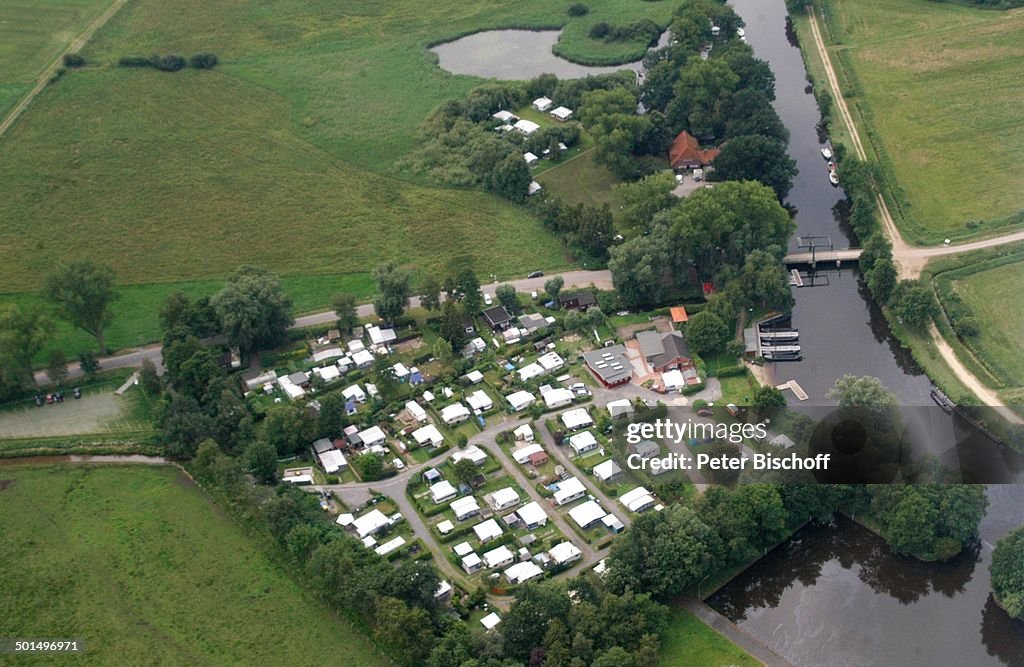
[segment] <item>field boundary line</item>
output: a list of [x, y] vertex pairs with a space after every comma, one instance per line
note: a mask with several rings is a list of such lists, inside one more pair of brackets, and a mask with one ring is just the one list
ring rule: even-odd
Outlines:
[[52, 77], [62, 65], [64, 56], [79, 51], [103, 25], [104, 26], [129, 0], [114, 0], [114, 2], [65, 48], [57, 56], [42, 72], [35, 85], [0, 122], [0, 138], [4, 135], [36, 97], [49, 84]]

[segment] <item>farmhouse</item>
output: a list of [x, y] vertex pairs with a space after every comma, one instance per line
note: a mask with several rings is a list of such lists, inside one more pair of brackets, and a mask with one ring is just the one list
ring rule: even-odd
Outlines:
[[509, 395], [506, 398], [514, 412], [519, 412], [527, 408], [535, 399], [534, 395], [524, 390], [521, 390]]
[[504, 573], [508, 580], [512, 584], [519, 584], [543, 576], [543, 570], [533, 562], [527, 561], [514, 564], [506, 569]]
[[586, 492], [586, 489], [582, 482], [576, 477], [572, 477], [557, 484], [557, 489], [554, 493], [554, 500], [556, 505], [561, 506], [572, 502], [584, 496]]
[[622, 477], [623, 473], [622, 469], [612, 458], [599, 464], [593, 468], [593, 472], [594, 476], [604, 483], [608, 483]]
[[539, 453], [544, 453], [544, 449], [542, 445], [538, 444], [532, 444], [524, 446], [512, 451], [511, 453], [515, 461], [521, 465], [524, 465], [531, 460], [531, 457]]
[[665, 372], [669, 370], [688, 368], [694, 366], [685, 340], [681, 332], [677, 331], [662, 333], [651, 331], [637, 333], [636, 338], [641, 352], [651, 369], [656, 372]]
[[[471, 552], [462, 558], [461, 563], [462, 568], [469, 574], [479, 571], [482, 567], [482, 561], [476, 553]], [[496, 616], [493, 613], [492, 616]]]
[[496, 521], [492, 518], [480, 523], [473, 527], [474, 532], [481, 543], [485, 543], [502, 535], [502, 530]]
[[491, 494], [488, 501], [491, 508], [495, 511], [501, 511], [516, 506], [520, 501], [519, 495], [512, 487], [506, 487], [495, 491]]
[[451, 483], [446, 480], [442, 480], [430, 486], [430, 492], [432, 499], [435, 504], [440, 504], [453, 498], [457, 495], [457, 491]]
[[469, 419], [471, 414], [468, 408], [461, 403], [455, 403], [441, 409], [440, 414], [443, 421], [449, 425], [460, 423]]
[[637, 487], [619, 497], [622, 504], [632, 512], [639, 513], [654, 506], [655, 500], [648, 490], [643, 487]]
[[503, 305], [497, 305], [484, 310], [482, 314], [486, 322], [491, 329], [496, 332], [504, 331], [512, 324], [513, 317]]
[[568, 430], [573, 431], [589, 427], [593, 425], [593, 420], [585, 408], [579, 408], [567, 411], [561, 415], [561, 420], [563, 424]]
[[486, 568], [492, 569], [506, 566], [514, 561], [515, 555], [506, 545], [502, 545], [483, 554], [483, 560]]
[[477, 412], [485, 412], [493, 408], [493, 402], [487, 393], [482, 390], [478, 390], [465, 398], [471, 409]]
[[713, 162], [720, 152], [718, 148], [701, 149], [696, 138], [684, 130], [674, 140], [669, 151], [669, 161], [672, 168], [678, 170], [683, 170], [703, 167]]
[[349, 526], [357, 535], [361, 539], [373, 534], [390, 524], [389, 519], [380, 510], [374, 509], [354, 520]]
[[607, 403], [606, 407], [613, 418], [628, 417], [634, 413], [634, 408], [632, 402], [627, 399], [618, 399]]
[[553, 104], [552, 100], [544, 96], [536, 98], [537, 99], [533, 100], [532, 105], [536, 110], [541, 112], [545, 112], [552, 108]]
[[626, 347], [621, 344], [584, 353], [584, 360], [591, 373], [608, 389], [629, 383], [632, 377], [632, 366], [626, 355]]
[[434, 424], [428, 424], [412, 432], [412, 437], [418, 445], [423, 446], [438, 447], [443, 443], [444, 439], [441, 433]]
[[570, 119], [573, 115], [573, 111], [563, 106], [559, 106], [550, 112], [551, 117], [560, 122], [564, 122]]
[[574, 508], [569, 511], [570, 518], [583, 530], [602, 520], [607, 514], [595, 501], [587, 501]]
[[457, 520], [462, 521], [479, 513], [480, 508], [475, 498], [471, 496], [467, 496], [452, 501], [450, 507], [454, 513]]
[[536, 123], [525, 119], [522, 119], [514, 123], [513, 129], [527, 136], [531, 135], [539, 130], [540, 126]]
[[468, 460], [478, 467], [482, 465], [486, 460], [486, 456], [485, 452], [475, 445], [471, 445], [463, 450], [457, 451], [450, 457], [453, 464], [463, 460]]
[[532, 442], [534, 439], [534, 434], [532, 429], [529, 424], [522, 424], [513, 431], [516, 440], [528, 442]]
[[538, 502], [533, 501], [520, 508], [516, 513], [528, 531], [547, 525], [548, 517]]
[[568, 440], [570, 446], [577, 456], [598, 449], [598, 442], [592, 431], [584, 431], [571, 436]]
[[405, 408], [416, 421], [421, 423], [427, 421], [427, 413], [419, 404], [414, 401], [409, 401], [405, 404]]
[[582, 552], [572, 543], [567, 541], [558, 544], [551, 548], [548, 552], [555, 564], [560, 566], [565, 565], [581, 558]]
[[553, 388], [543, 394], [543, 398], [547, 409], [556, 409], [573, 403], [573, 393], [567, 389], [563, 388]]
[[587, 290], [570, 293], [560, 294], [558, 298], [558, 304], [561, 309], [566, 309], [585, 310], [591, 306], [598, 305], [594, 292]]

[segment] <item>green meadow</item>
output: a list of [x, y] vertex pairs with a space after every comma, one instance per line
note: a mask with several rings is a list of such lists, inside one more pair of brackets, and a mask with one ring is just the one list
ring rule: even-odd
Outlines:
[[374, 666], [389, 664], [357, 629], [325, 608], [269, 561], [252, 539], [226, 517], [176, 468], [136, 466], [64, 466], [34, 467], [17, 465], [0, 468], [0, 575], [4, 582], [4, 595], [0, 597], [0, 636], [77, 638], [84, 642], [85, 653], [74, 658], [76, 664], [105, 665], [222, 665], [343, 663]]
[[[1004, 11], [982, 10], [954, 3], [922, 0], [824, 0], [829, 35], [839, 44], [831, 46], [834, 64], [842, 66], [843, 93], [866, 122], [866, 130], [897, 187], [896, 205], [909, 239], [923, 243], [941, 243], [942, 239], [994, 233], [1010, 224], [1020, 224], [1024, 200], [1024, 134], [1019, 130], [1024, 121], [1024, 9]], [[810, 45], [810, 33], [804, 30], [800, 36]]]

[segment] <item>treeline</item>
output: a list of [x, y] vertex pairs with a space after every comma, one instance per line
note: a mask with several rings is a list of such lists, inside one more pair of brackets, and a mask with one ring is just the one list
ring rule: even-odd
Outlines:
[[847, 198], [837, 206], [840, 215], [847, 218], [863, 249], [859, 264], [865, 283], [878, 303], [889, 308], [900, 321], [914, 327], [921, 327], [938, 315], [939, 308], [932, 288], [918, 280], [900, 279], [893, 257], [891, 244], [886, 236], [878, 215], [878, 168], [855, 159], [841, 144], [835, 150]]
[[187, 66], [197, 69], [212, 69], [219, 63], [216, 53], [200, 53], [192, 56], [188, 59], [182, 56], [174, 54], [156, 54], [149, 56], [126, 56], [119, 58], [118, 65], [122, 67], [137, 68], [153, 68], [161, 71], [174, 72], [183, 69]]
[[481, 187], [513, 201], [522, 201], [527, 196], [527, 188], [532, 178], [523, 156], [526, 151], [542, 156], [546, 150], [550, 159], [559, 160], [561, 153], [559, 142], [570, 148], [578, 143], [580, 136], [579, 123], [569, 122], [539, 130], [528, 137], [516, 131], [495, 132], [497, 124], [491, 115], [501, 109], [515, 111], [538, 97], [547, 96], [570, 108], [577, 106], [583, 92], [593, 89], [611, 87], [622, 81], [624, 76], [616, 75], [561, 81], [553, 75], [543, 75], [527, 82], [506, 82], [485, 84], [470, 91], [464, 99], [446, 102], [433, 111], [422, 124], [419, 131], [421, 146], [402, 162], [405, 167], [425, 175], [434, 183], [460, 187]]

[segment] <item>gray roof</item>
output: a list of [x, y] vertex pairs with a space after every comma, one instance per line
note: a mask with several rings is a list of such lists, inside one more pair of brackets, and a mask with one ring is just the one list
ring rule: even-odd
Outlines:
[[660, 448], [658, 444], [650, 440], [644, 440], [634, 445], [630, 445], [629, 448], [632, 452], [645, 459], [657, 456], [660, 454]]
[[680, 357], [689, 359], [691, 355], [685, 340], [681, 332], [677, 331], [662, 333], [650, 331], [636, 333], [636, 339], [644, 356], [651, 365], [660, 366], [672, 360]]
[[598, 349], [584, 354], [584, 359], [590, 369], [601, 377], [603, 381], [609, 384], [614, 384], [632, 376], [632, 367], [626, 356], [626, 349], [624, 345], [619, 344], [610, 347]]

